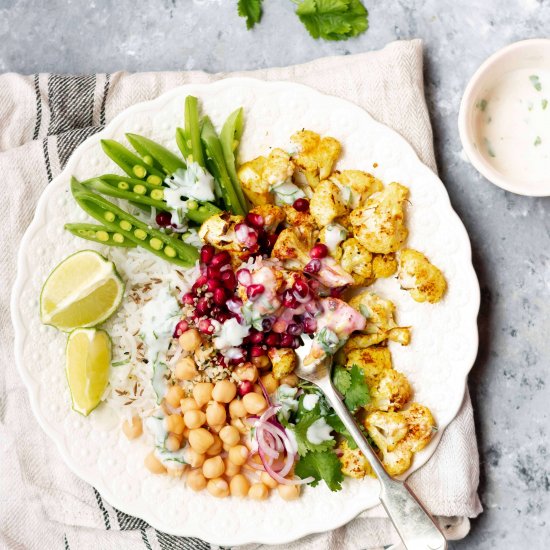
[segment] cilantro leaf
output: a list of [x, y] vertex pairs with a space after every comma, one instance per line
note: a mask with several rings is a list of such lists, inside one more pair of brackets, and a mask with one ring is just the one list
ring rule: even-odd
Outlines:
[[309, 451], [313, 452], [320, 451], [325, 451], [332, 448], [335, 444], [335, 438], [329, 439], [317, 444], [311, 442], [307, 437], [307, 431], [313, 424], [324, 418], [316, 410], [303, 414], [293, 429], [298, 447], [298, 451], [299, 455], [303, 456]]
[[246, 18], [246, 25], [249, 30], [253, 28], [255, 24], [259, 22], [262, 16], [262, 0], [238, 0], [238, 12], [239, 16]]
[[335, 431], [342, 436], [347, 440], [348, 447], [351, 449], [356, 449], [357, 445], [351, 435], [347, 429], [344, 425], [341, 419], [334, 413], [326, 417], [327, 422], [333, 429]]
[[344, 40], [359, 35], [368, 28], [368, 12], [360, 0], [301, 0], [297, 7], [296, 13], [312, 37], [316, 39], [321, 38], [328, 40]]
[[331, 491], [337, 491], [341, 489], [341, 484], [343, 480], [343, 475], [341, 471], [341, 465], [335, 453], [331, 451], [323, 452], [310, 452], [306, 455], [300, 458], [295, 467], [295, 474], [299, 477], [303, 479], [311, 476], [315, 478], [310, 484], [315, 487], [322, 478], [325, 482]]
[[333, 373], [333, 383], [335, 388], [344, 396], [351, 385], [351, 376], [350, 372], [346, 368], [339, 366], [335, 366]]
[[350, 371], [351, 385], [345, 393], [345, 403], [349, 410], [353, 412], [370, 402], [370, 394], [363, 370], [356, 365], [353, 365]]

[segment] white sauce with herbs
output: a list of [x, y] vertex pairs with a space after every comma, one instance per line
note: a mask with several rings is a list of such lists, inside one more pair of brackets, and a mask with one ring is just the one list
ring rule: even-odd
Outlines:
[[338, 224], [328, 224], [325, 229], [325, 243], [330, 252], [334, 252], [341, 242], [343, 242], [347, 237], [347, 230], [342, 226]]
[[214, 346], [218, 349], [222, 350], [240, 346], [245, 338], [250, 334], [250, 325], [241, 325], [236, 318], [230, 318], [222, 324], [218, 334], [213, 340]]
[[276, 185], [271, 186], [269, 190], [275, 195], [275, 204], [278, 206], [288, 205], [292, 205], [298, 198], [303, 198], [306, 196], [303, 190], [293, 183], [289, 181], [284, 182]]
[[306, 433], [307, 439], [313, 444], [319, 444], [325, 441], [333, 439], [332, 434], [331, 436], [332, 426], [328, 425], [324, 418], [319, 418], [309, 427]]
[[490, 164], [502, 174], [525, 183], [550, 183], [550, 71], [531, 69], [521, 69], [506, 73], [480, 99], [476, 105], [476, 146]]
[[317, 404], [319, 400], [319, 395], [315, 394], [308, 394], [304, 396], [303, 401], [303, 408], [308, 411], [312, 411], [315, 407]]

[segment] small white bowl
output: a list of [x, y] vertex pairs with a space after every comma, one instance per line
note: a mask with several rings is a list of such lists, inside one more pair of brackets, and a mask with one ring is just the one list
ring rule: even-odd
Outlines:
[[482, 175], [496, 185], [508, 191], [522, 195], [533, 196], [550, 196], [550, 168], [548, 174], [548, 181], [529, 182], [502, 172], [495, 168], [481, 152], [476, 144], [476, 122], [477, 108], [485, 95], [498, 81], [505, 74], [519, 69], [550, 70], [550, 39], [532, 39], [514, 43], [498, 51], [487, 59], [474, 74], [467, 86], [461, 101], [458, 121], [460, 137], [464, 150], [470, 162]]

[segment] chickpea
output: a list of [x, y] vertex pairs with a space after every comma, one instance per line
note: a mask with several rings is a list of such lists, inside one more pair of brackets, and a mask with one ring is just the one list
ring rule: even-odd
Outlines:
[[191, 429], [195, 429], [201, 427], [206, 421], [206, 417], [205, 413], [199, 410], [189, 410], [185, 413], [183, 418], [186, 426]]
[[181, 335], [178, 340], [180, 345], [184, 351], [191, 352], [195, 351], [199, 347], [201, 343], [201, 338], [200, 334], [197, 329], [193, 328], [188, 330]]
[[220, 498], [224, 498], [229, 496], [229, 487], [227, 482], [222, 478], [217, 478], [213, 479], [210, 479], [207, 484], [207, 489], [209, 493], [213, 496]]
[[201, 383], [197, 383], [193, 389], [193, 396], [199, 408], [201, 408], [210, 401], [212, 397], [212, 393], [214, 386], [212, 383], [203, 382]]
[[145, 457], [144, 463], [147, 469], [151, 472], [155, 474], [159, 474], [166, 473], [166, 469], [163, 464], [159, 461], [153, 451]]
[[185, 381], [193, 380], [198, 373], [196, 365], [194, 361], [191, 357], [182, 357], [177, 363], [175, 369], [175, 377], [180, 380], [187, 380]]
[[247, 460], [249, 453], [248, 449], [243, 445], [236, 445], [229, 450], [228, 454], [228, 458], [234, 465], [242, 466]]
[[248, 497], [255, 500], [264, 500], [268, 497], [269, 491], [268, 487], [262, 483], [255, 483], [250, 486], [248, 493]]
[[269, 488], [273, 489], [277, 488], [278, 484], [278, 482], [271, 477], [267, 472], [262, 472], [260, 476], [260, 481]]
[[179, 439], [176, 435], [171, 434], [166, 438], [165, 442], [165, 446], [168, 451], [173, 452], [174, 452], [180, 449], [181, 445], [181, 441]]
[[258, 378], [258, 370], [256, 366], [250, 363], [245, 363], [245, 364], [235, 369], [234, 372], [241, 381], [247, 381], [256, 382]]
[[181, 435], [185, 427], [184, 420], [182, 416], [178, 414], [172, 414], [165, 417], [164, 422], [165, 427], [167, 431], [172, 432], [177, 435]]
[[278, 389], [279, 384], [278, 380], [274, 376], [272, 372], [269, 372], [261, 377], [262, 384], [263, 384], [266, 390], [269, 395], [273, 394]]
[[225, 425], [219, 433], [219, 436], [225, 445], [231, 447], [237, 444], [240, 439], [240, 434], [236, 427], [229, 425]]
[[126, 420], [121, 427], [123, 432], [129, 440], [135, 439], [143, 434], [143, 430], [142, 421], [139, 416], [133, 416], [130, 421]]
[[194, 398], [192, 397], [186, 397], [180, 401], [180, 405], [182, 413], [182, 414], [188, 411], [189, 410], [198, 410], [199, 408]]
[[202, 475], [202, 470], [196, 469], [198, 470], [193, 470], [188, 473], [186, 483], [192, 490], [196, 491], [200, 491], [204, 489], [207, 485], [207, 481], [203, 474]]
[[226, 419], [226, 411], [224, 406], [216, 401], [211, 401], [208, 405], [206, 409], [206, 419], [209, 426], [218, 425], [223, 424]]
[[224, 426], [225, 424], [223, 423], [221, 424], [217, 424], [209, 426], [211, 432], [218, 434]]
[[182, 468], [168, 468], [167, 470], [167, 474], [172, 477], [177, 478], [181, 478], [183, 474], [184, 470], [183, 466]]
[[190, 429], [187, 427], [185, 427], [182, 433], [182, 438], [187, 439], [189, 438]]
[[244, 423], [242, 419], [238, 418], [235, 418], [230, 420], [230, 425], [234, 427], [243, 435], [244, 435], [248, 434], [249, 430], [249, 429]]
[[214, 456], [219, 455], [222, 450], [223, 443], [222, 442], [218, 435], [214, 435], [214, 441], [212, 445], [207, 449], [206, 454], [209, 456]]
[[190, 466], [194, 468], [201, 468], [205, 460], [205, 455], [197, 453], [192, 447], [188, 447], [185, 452], [185, 460]]
[[280, 497], [287, 501], [294, 500], [298, 498], [300, 494], [300, 485], [286, 485], [280, 484], [277, 488]]
[[183, 388], [178, 385], [172, 385], [168, 390], [165, 397], [166, 402], [172, 407], [175, 408], [179, 407], [181, 399], [184, 397], [184, 392]]
[[280, 379], [280, 381], [279, 381], [281, 385], [285, 384], [291, 387], [295, 387], [297, 386], [299, 382], [299, 377], [295, 374], [288, 374]]
[[190, 430], [189, 437], [189, 443], [196, 452], [203, 455], [214, 442], [214, 436], [210, 432], [203, 428], [198, 428]]
[[225, 466], [223, 460], [220, 456], [216, 456], [211, 458], [206, 459], [202, 467], [202, 471], [205, 478], [210, 479], [216, 478], [222, 476], [225, 470]]
[[264, 411], [267, 407], [267, 403], [263, 395], [252, 392], [245, 395], [242, 400], [245, 407], [247, 413], [256, 415]]
[[225, 475], [226, 476], [230, 478], [240, 473], [241, 467], [231, 462], [228, 457], [226, 457], [222, 460], [224, 460], [225, 472], [224, 471]]
[[248, 494], [250, 487], [250, 483], [246, 477], [241, 474], [236, 474], [230, 481], [230, 491], [232, 496], [243, 498]]
[[271, 361], [267, 355], [263, 355], [256, 357], [252, 358], [251, 362], [260, 370], [264, 370], [268, 369], [271, 365]]
[[217, 382], [212, 393], [212, 398], [217, 401], [223, 403], [228, 403], [232, 401], [236, 396], [237, 388], [235, 384], [229, 380], [222, 380]]
[[241, 399], [235, 399], [230, 402], [229, 407], [229, 413], [231, 418], [239, 418], [243, 417], [247, 415], [247, 412]]
[[253, 391], [255, 393], [260, 394], [258, 395], [263, 395], [263, 391], [260, 385], [258, 384], [254, 384]]

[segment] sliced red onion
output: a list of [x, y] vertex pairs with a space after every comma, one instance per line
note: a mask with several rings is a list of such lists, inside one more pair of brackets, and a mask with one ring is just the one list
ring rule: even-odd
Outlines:
[[[279, 483], [285, 485], [300, 485], [309, 483], [315, 480], [315, 478], [310, 476], [310, 477], [302, 479], [288, 479], [282, 476], [278, 473], [273, 470], [263, 454], [263, 453], [260, 449], [259, 455], [265, 470], [271, 477]], [[293, 457], [287, 456], [286, 462], [291, 464], [288, 470], [289, 472], [294, 462]]]

